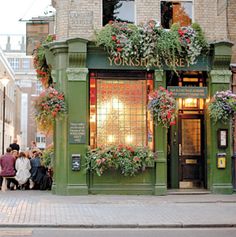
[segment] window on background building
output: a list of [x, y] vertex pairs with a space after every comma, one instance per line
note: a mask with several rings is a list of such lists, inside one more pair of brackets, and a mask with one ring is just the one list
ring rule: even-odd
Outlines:
[[43, 88], [42, 87], [42, 83], [39, 81], [37, 81], [36, 84], [36, 95], [38, 95], [42, 92]]
[[15, 70], [19, 70], [20, 69], [20, 65], [19, 60], [20, 62], [19, 58], [12, 58], [8, 59], [8, 60], [10, 64], [14, 71]]
[[30, 68], [30, 58], [24, 58], [22, 62], [22, 68], [25, 70], [29, 70]]
[[179, 23], [181, 27], [182, 26], [187, 26], [191, 25], [193, 16], [193, 8], [192, 10], [193, 5], [192, 1], [161, 1], [161, 23], [162, 27], [166, 29], [170, 29], [173, 23]]
[[134, 15], [135, 9], [134, 4], [134, 0], [103, 0], [103, 26], [110, 22], [111, 21], [118, 21], [125, 22], [134, 23], [135, 19]]

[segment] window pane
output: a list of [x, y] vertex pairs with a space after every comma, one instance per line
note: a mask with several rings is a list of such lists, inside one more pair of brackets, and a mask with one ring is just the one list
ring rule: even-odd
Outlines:
[[195, 156], [201, 155], [201, 123], [200, 119], [183, 119], [182, 122], [182, 155], [197, 155]]
[[103, 25], [105, 25], [111, 21], [118, 21], [134, 23], [134, 0], [103, 0]]
[[161, 24], [164, 28], [169, 29], [173, 23], [179, 23], [181, 27], [182, 26], [189, 26], [192, 22], [192, 2], [188, 1], [184, 2], [176, 2], [166, 1], [162, 1], [161, 4]]

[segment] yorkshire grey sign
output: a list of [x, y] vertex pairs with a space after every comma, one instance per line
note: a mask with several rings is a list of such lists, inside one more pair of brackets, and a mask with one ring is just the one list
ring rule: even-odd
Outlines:
[[174, 97], [177, 98], [206, 98], [208, 97], [207, 92], [207, 87], [184, 87], [172, 86], [168, 86], [167, 89], [171, 92], [172, 92]]

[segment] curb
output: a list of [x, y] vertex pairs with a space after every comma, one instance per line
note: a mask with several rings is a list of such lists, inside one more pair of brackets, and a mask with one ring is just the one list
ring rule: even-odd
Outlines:
[[112, 229], [114, 228], [121, 229], [170, 229], [176, 228], [180, 229], [184, 228], [188, 229], [195, 228], [236, 228], [236, 223], [234, 224], [185, 224], [182, 223], [178, 224], [149, 224], [145, 225], [141, 224], [129, 224], [125, 225], [121, 224], [87, 224], [57, 224], [0, 224], [0, 228], [63, 228], [82, 229]]

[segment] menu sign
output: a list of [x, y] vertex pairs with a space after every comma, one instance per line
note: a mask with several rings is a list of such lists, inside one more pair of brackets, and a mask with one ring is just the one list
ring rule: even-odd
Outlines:
[[207, 87], [182, 87], [172, 86], [168, 86], [167, 89], [171, 92], [172, 92], [174, 97], [177, 98], [207, 98], [208, 94], [207, 93]]

